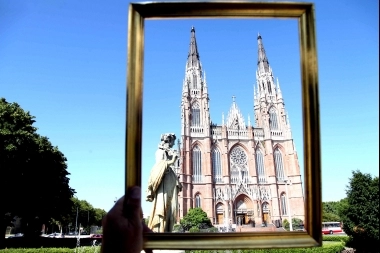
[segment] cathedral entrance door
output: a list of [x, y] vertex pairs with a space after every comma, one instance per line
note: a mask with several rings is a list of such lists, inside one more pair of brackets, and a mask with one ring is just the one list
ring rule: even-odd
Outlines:
[[263, 219], [262, 217], [263, 221], [264, 225], [265, 224], [265, 220], [268, 224], [268, 220], [269, 216], [268, 213], [263, 213]]
[[217, 224], [223, 224], [224, 222], [224, 217], [223, 213], [218, 213], [217, 216]]
[[270, 221], [269, 212], [269, 204], [266, 202], [264, 202], [262, 206], [262, 220], [263, 224], [267, 226], [267, 225]]
[[245, 224], [245, 215], [237, 215], [237, 225], [241, 226], [241, 225]]

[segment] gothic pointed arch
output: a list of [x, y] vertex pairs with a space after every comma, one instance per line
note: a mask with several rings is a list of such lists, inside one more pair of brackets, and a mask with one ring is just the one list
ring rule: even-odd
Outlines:
[[200, 148], [199, 145], [195, 145], [192, 149], [192, 170], [193, 176], [192, 174], [193, 183], [201, 183], [202, 181], [202, 153]]
[[202, 151], [204, 148], [204, 147], [203, 143], [198, 140], [196, 140], [191, 144], [191, 148], [192, 150], [195, 146], [199, 146], [199, 147]]
[[261, 149], [259, 148], [257, 148], [255, 153], [256, 165], [256, 169], [258, 182], [259, 184], [264, 183], [266, 183], [266, 178], [264, 160], [264, 155]]
[[213, 179], [214, 183], [221, 183], [223, 182], [222, 175], [222, 168], [221, 153], [219, 148], [216, 145], [212, 147], [211, 156], [212, 161], [212, 165]]
[[224, 222], [224, 216], [225, 212], [224, 208], [224, 204], [220, 202], [218, 202], [215, 207], [216, 215], [216, 223], [219, 224], [223, 224]]
[[284, 155], [286, 153], [285, 150], [284, 146], [279, 143], [276, 143], [273, 147], [273, 152], [275, 149], [279, 149]]
[[227, 127], [230, 129], [238, 130], [239, 129], [246, 129], [246, 126], [243, 115], [242, 114], [235, 101], [235, 97], [233, 97], [233, 101], [231, 106], [227, 118]]
[[196, 100], [192, 103], [191, 108], [191, 126], [200, 126], [201, 124], [200, 107], [199, 102]]
[[252, 199], [248, 196], [246, 194], [242, 193], [237, 196], [234, 202], [234, 212], [236, 215], [236, 220], [237, 224], [240, 220], [241, 224], [246, 224], [250, 222], [250, 221], [254, 216], [254, 205]]
[[271, 130], [279, 130], [278, 117], [277, 109], [273, 106], [272, 105], [269, 109], [269, 125]]
[[285, 173], [283, 160], [283, 156], [281, 151], [279, 147], [275, 147], [273, 154], [275, 168], [276, 176], [277, 181], [282, 182], [284, 181], [285, 177]]
[[287, 201], [286, 200], [287, 197], [285, 192], [282, 192], [280, 195], [280, 201], [281, 215], [287, 215], [288, 213]]
[[216, 209], [217, 213], [223, 213], [224, 211], [224, 204], [222, 202], [218, 202], [217, 204], [216, 202]]
[[202, 204], [201, 206], [201, 194], [198, 192], [197, 192], [194, 197], [194, 207], [197, 208], [201, 208]]
[[269, 213], [270, 209], [270, 206], [268, 202], [266, 201], [262, 203], [262, 212], [265, 213]]
[[231, 148], [229, 155], [230, 161], [230, 180], [232, 184], [241, 184], [241, 183], [245, 184], [249, 183], [248, 162], [248, 158], [246, 150], [241, 146], [240, 145], [236, 145]]

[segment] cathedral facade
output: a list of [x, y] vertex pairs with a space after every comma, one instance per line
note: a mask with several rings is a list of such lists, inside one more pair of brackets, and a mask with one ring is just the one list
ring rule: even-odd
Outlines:
[[178, 173], [183, 188], [179, 195], [179, 219], [184, 216], [190, 208], [201, 207], [214, 224], [247, 224], [253, 222], [257, 225], [264, 223], [277, 223], [290, 217], [304, 219], [304, 198], [299, 163], [293, 140], [290, 126], [279, 84], [275, 79], [263, 46], [262, 37], [258, 34], [258, 58], [256, 74], [256, 84], [252, 100], [253, 102], [255, 126], [252, 127], [250, 118], [245, 121], [234, 98], [227, 116], [220, 125], [213, 124], [210, 119], [209, 97], [213, 95], [208, 93], [206, 79], [200, 61], [194, 27], [191, 31], [189, 55], [187, 59], [185, 77], [183, 83], [181, 105], [181, 129], [180, 158]]

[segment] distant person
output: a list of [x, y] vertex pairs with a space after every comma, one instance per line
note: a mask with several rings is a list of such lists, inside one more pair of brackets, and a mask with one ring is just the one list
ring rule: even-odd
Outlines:
[[[143, 249], [143, 233], [152, 231], [142, 222], [143, 216], [141, 206], [141, 188], [136, 186], [129, 189], [126, 196], [119, 199], [103, 219], [103, 235], [101, 249], [101, 253], [140, 253]], [[152, 253], [152, 250], [145, 250], [146, 253]]]

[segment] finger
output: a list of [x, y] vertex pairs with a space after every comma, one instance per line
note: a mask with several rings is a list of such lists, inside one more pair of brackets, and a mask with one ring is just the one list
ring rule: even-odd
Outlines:
[[135, 186], [130, 188], [129, 187], [128, 192], [126, 198], [124, 202], [124, 213], [127, 219], [129, 220], [136, 221], [140, 221], [141, 219], [141, 191], [140, 187]]
[[[143, 229], [143, 233], [153, 233], [153, 232], [143, 221], [142, 225]], [[153, 253], [153, 250], [151, 249], [144, 249], [145, 253]]]
[[153, 233], [153, 232], [144, 222], [142, 223], [143, 227], [143, 233]]

